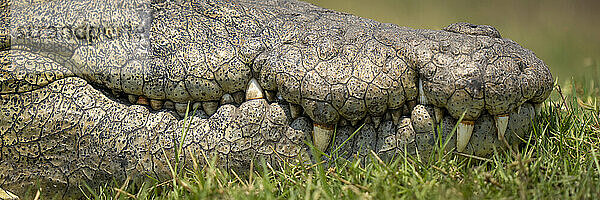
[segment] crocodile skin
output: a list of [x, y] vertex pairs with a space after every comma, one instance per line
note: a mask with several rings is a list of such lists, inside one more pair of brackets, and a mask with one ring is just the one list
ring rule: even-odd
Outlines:
[[[311, 152], [305, 142], [312, 140], [313, 124], [336, 128], [336, 134], [329, 147], [338, 147], [364, 122], [364, 126], [339, 150], [349, 157], [373, 150], [387, 160], [403, 152], [424, 154], [434, 149], [441, 139], [450, 141], [446, 150], [456, 148], [456, 137], [450, 134], [458, 119], [474, 122], [473, 134], [463, 153], [485, 156], [507, 146], [499, 140], [494, 116], [510, 115], [505, 140], [511, 145], [519, 144], [536, 116], [534, 108], [548, 97], [552, 89], [552, 77], [546, 65], [529, 50], [508, 39], [502, 38], [500, 32], [491, 26], [457, 23], [440, 30], [423, 30], [382, 23], [292, 0], [276, 1], [208, 1], [58, 0], [52, 1], [0, 0], [0, 188], [22, 195], [26, 188], [38, 184], [45, 191], [61, 191], [66, 195], [78, 196], [78, 186], [84, 182], [93, 186], [115, 179], [149, 176], [161, 179], [168, 178], [167, 161], [175, 160], [175, 149], [182, 145], [182, 160], [189, 165], [192, 156], [216, 157], [219, 166], [240, 170], [248, 169], [251, 161], [263, 158], [275, 166], [282, 162], [303, 162], [311, 159]], [[265, 94], [266, 98], [246, 99], [244, 95], [251, 79], [256, 79]], [[199, 110], [184, 120], [184, 110]]]

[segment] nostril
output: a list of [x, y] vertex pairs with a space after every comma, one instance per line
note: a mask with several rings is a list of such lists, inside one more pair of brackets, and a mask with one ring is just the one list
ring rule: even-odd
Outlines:
[[515, 61], [519, 70], [521, 71], [519, 72], [523, 72], [527, 67], [527, 64], [523, 62], [525, 61], [521, 60], [523, 59], [517, 58], [516, 57]]
[[520, 71], [523, 72], [526, 67], [526, 65], [524, 63], [520, 62], [517, 63]]

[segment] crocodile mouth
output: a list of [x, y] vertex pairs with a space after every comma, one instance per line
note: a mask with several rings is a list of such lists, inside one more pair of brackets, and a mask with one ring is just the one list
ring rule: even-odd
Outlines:
[[[338, 122], [326, 124], [317, 123], [306, 113], [301, 105], [288, 102], [276, 91], [263, 90], [258, 81], [251, 79], [247, 84], [247, 90], [224, 95], [217, 101], [198, 101], [178, 102], [162, 99], [151, 99], [143, 95], [129, 94], [112, 90], [102, 85], [89, 84], [95, 89], [116, 102], [125, 106], [139, 105], [144, 107], [151, 113], [167, 113], [181, 121], [191, 118], [209, 119], [221, 110], [233, 107], [239, 108], [251, 102], [259, 101], [272, 107], [276, 106], [283, 111], [269, 117], [271, 121], [280, 121], [280, 124], [291, 126], [295, 129], [305, 132], [307, 137], [316, 148], [323, 152], [329, 152], [330, 142], [338, 141], [338, 145], [347, 139], [356, 140], [348, 137], [350, 134], [366, 125], [369, 133], [365, 133], [366, 136], [358, 136], [369, 142], [364, 143], [366, 149], [377, 150], [379, 132], [384, 132], [388, 135], [403, 132], [394, 127], [406, 129], [413, 125], [407, 121], [410, 117], [416, 105], [416, 100], [409, 101], [395, 109], [391, 109], [378, 116], [365, 115], [363, 119], [351, 121], [342, 117]], [[342, 138], [334, 139], [331, 132], [337, 128]], [[434, 115], [430, 116], [439, 123], [443, 119], [443, 114], [435, 115], [438, 119], [434, 119]], [[430, 124], [432, 129], [424, 131], [433, 133], [434, 125]], [[409, 143], [410, 136], [406, 135], [407, 140], [401, 143]], [[360, 149], [354, 146], [347, 149]], [[344, 153], [350, 155], [352, 150]], [[330, 144], [334, 147], [341, 147], [334, 144]], [[413, 153], [417, 150], [410, 148]], [[387, 127], [381, 129], [382, 124]], [[354, 142], [349, 143], [351, 147]]]
[[[111, 90], [101, 85], [91, 84], [93, 88], [99, 90], [107, 97], [124, 106], [143, 106], [149, 113], [160, 114], [169, 114], [181, 122], [191, 119], [200, 119], [207, 120], [223, 117], [218, 115], [232, 108], [240, 110], [254, 106], [278, 110], [273, 112], [265, 111], [268, 115], [262, 119], [279, 125], [288, 126], [303, 133], [304, 137], [318, 150], [327, 154], [331, 153], [336, 150], [347, 156], [354, 155], [365, 156], [368, 151], [372, 150], [385, 158], [390, 158], [400, 153], [423, 154], [440, 147], [440, 142], [447, 143], [443, 148], [450, 150], [454, 149], [458, 151], [478, 156], [488, 156], [497, 148], [511, 148], [506, 145], [517, 145], [522, 142], [533, 118], [540, 113], [540, 104], [527, 102], [507, 114], [495, 117], [489, 113], [484, 113], [477, 120], [462, 122], [449, 115], [445, 109], [430, 105], [418, 104], [424, 100], [408, 100], [398, 109], [388, 109], [383, 114], [376, 116], [365, 115], [363, 119], [351, 121], [342, 117], [335, 123], [324, 124], [316, 122], [306, 113], [301, 105], [288, 102], [276, 91], [264, 90], [257, 80], [253, 78], [247, 83], [247, 90], [223, 95], [219, 101], [189, 101], [185, 103], [166, 100], [150, 99], [142, 95], [128, 94]], [[460, 138], [460, 135], [449, 135], [458, 124], [458, 131], [469, 132], [467, 138]], [[307, 146], [299, 145], [303, 147], [293, 149], [306, 151]], [[422, 84], [418, 84], [418, 91], [423, 93]], [[257, 113], [240, 113], [245, 116]], [[297, 155], [301, 152], [291, 153], [286, 155]], [[460, 125], [467, 125], [466, 131], [460, 129], [465, 127]], [[256, 132], [269, 131], [256, 129]], [[505, 133], [499, 133], [503, 128]], [[508, 116], [512, 117], [509, 122]]]
[[[103, 92], [103, 94], [122, 104], [129, 105], [139, 105], [144, 106], [153, 112], [158, 112], [165, 111], [169, 112], [179, 119], [183, 119], [190, 114], [189, 111], [195, 111], [195, 117], [208, 118], [214, 114], [222, 105], [232, 105], [238, 107], [243, 103], [251, 100], [260, 99], [265, 99], [267, 102], [280, 104], [284, 106], [286, 111], [286, 116], [293, 120], [299, 117], [311, 118], [304, 111], [303, 106], [288, 102], [276, 91], [263, 90], [259, 83], [255, 79], [251, 79], [251, 81], [247, 84], [249, 88], [246, 92], [242, 91], [224, 95], [217, 101], [199, 101], [175, 102], [171, 100], [159, 99], [151, 99], [143, 95], [137, 95], [111, 90], [101, 85], [91, 84], [94, 88]], [[343, 126], [349, 125], [355, 127], [363, 123], [371, 123], [378, 128], [382, 121], [389, 121], [394, 120], [395, 123], [399, 123], [399, 118], [410, 116], [413, 109], [416, 105], [416, 100], [411, 100], [395, 109], [386, 110], [383, 114], [376, 116], [371, 116], [367, 115], [362, 119], [350, 121], [344, 118], [339, 119], [338, 123], [320, 126], [327, 127], [338, 125]]]

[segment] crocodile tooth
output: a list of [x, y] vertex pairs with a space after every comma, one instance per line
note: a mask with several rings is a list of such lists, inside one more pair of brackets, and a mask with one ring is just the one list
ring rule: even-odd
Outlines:
[[375, 126], [375, 128], [379, 128], [380, 124], [382, 120], [382, 117], [380, 116], [374, 116], [376, 117], [372, 117], [372, 120]]
[[211, 101], [207, 101], [209, 102], [203, 102], [202, 105], [203, 109], [207, 115], [211, 116], [212, 115], [217, 111], [219, 104], [217, 102]]
[[146, 97], [142, 96], [139, 96], [137, 101], [136, 104], [143, 105], [149, 105], [149, 101]]
[[383, 121], [391, 121], [392, 119], [392, 117], [391, 112], [385, 112], [384, 116]]
[[474, 122], [472, 121], [463, 121], [459, 123], [456, 132], [457, 130], [457, 143], [456, 147], [458, 152], [463, 152], [467, 145], [469, 141], [473, 131], [474, 126]]
[[420, 77], [418, 81], [419, 95], [419, 104], [423, 105], [427, 105], [429, 104], [427, 98], [424, 93], [423, 87], [422, 80]]
[[535, 106], [534, 107], [532, 103], [531, 106], [533, 110], [529, 110], [529, 114], [528, 112], [530, 120], [534, 120], [537, 115], [538, 115], [540, 114], [536, 113]]
[[399, 125], [400, 124], [400, 120], [402, 116], [402, 111], [398, 109], [399, 110], [392, 110], [391, 113], [392, 118], [395, 125]]
[[313, 142], [315, 147], [324, 153], [327, 148], [331, 140], [334, 131], [332, 126], [328, 125], [314, 124], [313, 131]]
[[175, 109], [175, 105], [172, 101], [166, 100], [163, 105], [163, 108], [170, 109]]
[[176, 111], [181, 117], [185, 117], [187, 110], [188, 104], [186, 103], [175, 103], [175, 107]]
[[221, 104], [223, 105], [227, 104], [231, 104], [234, 103], [234, 97], [233, 99], [232, 95], [228, 94], [224, 94], [221, 99]]
[[259, 99], [263, 99], [265, 95], [257, 80], [253, 78], [252, 78], [249, 83], [248, 88], [246, 92], [246, 100]]
[[137, 101], [138, 97], [134, 95], [128, 95], [128, 100], [131, 104], [135, 104]]
[[290, 112], [292, 119], [296, 119], [297, 118], [301, 115], [303, 111], [301, 106], [296, 104], [290, 104]]
[[436, 124], [440, 124], [443, 118], [444, 114], [444, 110], [441, 108], [436, 106], [435, 108], [434, 106], [434, 115]]
[[150, 105], [153, 110], [157, 110], [162, 109], [164, 102], [161, 100], [150, 99]]
[[534, 105], [535, 114], [538, 116], [541, 114], [542, 107], [542, 103], [537, 103], [532, 105]]
[[275, 102], [275, 101], [277, 97], [276, 98], [276, 93], [274, 91], [268, 90], [263, 91], [265, 92], [265, 95], [268, 102]]
[[194, 104], [193, 102], [190, 112], [196, 111], [200, 109], [202, 109], [202, 103], [200, 102], [195, 102]]
[[503, 115], [495, 116], [495, 121], [498, 134], [498, 139], [501, 141], [506, 141], [505, 138], [505, 134], [506, 132], [509, 119], [509, 115], [507, 114], [505, 115]]

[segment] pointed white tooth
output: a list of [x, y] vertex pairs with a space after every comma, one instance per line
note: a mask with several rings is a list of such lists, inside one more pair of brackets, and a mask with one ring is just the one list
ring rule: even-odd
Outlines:
[[153, 110], [157, 110], [162, 109], [164, 102], [161, 100], [150, 99], [150, 105]]
[[509, 119], [509, 115], [507, 114], [508, 115], [503, 115], [495, 116], [495, 121], [498, 134], [498, 139], [501, 141], [505, 141], [505, 134], [506, 132]]
[[318, 149], [323, 152], [325, 152], [331, 140], [334, 131], [332, 126], [328, 125], [326, 125], [314, 124], [313, 129], [313, 138], [314, 146]]
[[518, 106], [517, 110], [517, 114], [519, 114], [521, 111], [521, 107], [523, 106]]
[[398, 109], [399, 110], [392, 110], [391, 113], [391, 117], [392, 115], [393, 122], [395, 125], [399, 125], [400, 123], [400, 122], [402, 115], [402, 111]]
[[276, 100], [276, 93], [274, 91], [268, 90], [263, 91], [265, 92], [265, 95], [268, 102], [275, 102]]
[[262, 99], [265, 97], [264, 93], [257, 80], [253, 78], [252, 78], [249, 83], [248, 88], [246, 92], [246, 100], [258, 99]]
[[137, 101], [138, 97], [134, 95], [128, 95], [128, 100], [131, 104], [135, 104]]
[[233, 96], [229, 94], [224, 94], [222, 97], [220, 102], [222, 105], [231, 104], [235, 102]]
[[538, 116], [541, 114], [542, 107], [542, 103], [537, 103], [532, 105], [534, 105], [535, 114]]
[[456, 147], [458, 152], [463, 152], [467, 145], [471, 137], [473, 130], [474, 126], [474, 122], [472, 121], [463, 121], [459, 123], [456, 132], [457, 130], [457, 143]]
[[219, 105], [217, 102], [211, 101], [207, 101], [209, 102], [204, 102], [203, 101], [202, 106], [206, 114], [210, 116], [214, 114], [217, 110]]
[[175, 107], [176, 111], [181, 117], [185, 117], [187, 110], [188, 104], [186, 103], [175, 103]]
[[301, 115], [303, 111], [301, 106], [296, 104], [290, 104], [290, 112], [292, 119], [296, 119], [297, 118]]
[[440, 124], [443, 118], [444, 114], [444, 110], [441, 108], [436, 106], [435, 108], [434, 106], [434, 111], [436, 126]]
[[422, 80], [420, 77], [418, 81], [419, 93], [419, 104], [423, 105], [427, 105], [429, 104], [427, 98], [424, 93]]
[[372, 120], [375, 126], [375, 128], [379, 128], [380, 124], [381, 124], [382, 118], [381, 116], [375, 116], [377, 117], [372, 117]]

